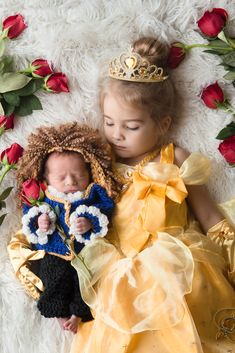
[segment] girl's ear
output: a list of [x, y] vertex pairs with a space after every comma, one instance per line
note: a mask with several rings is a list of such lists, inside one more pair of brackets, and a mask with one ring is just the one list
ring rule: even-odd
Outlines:
[[171, 117], [168, 115], [164, 117], [161, 121], [161, 130], [163, 135], [165, 135], [169, 129], [172, 121]]

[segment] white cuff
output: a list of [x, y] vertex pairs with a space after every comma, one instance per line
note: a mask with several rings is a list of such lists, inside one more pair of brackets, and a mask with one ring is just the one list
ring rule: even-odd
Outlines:
[[[74, 235], [77, 241], [81, 243], [87, 244], [94, 240], [95, 238], [99, 237], [103, 237], [107, 234], [109, 221], [107, 216], [100, 211], [98, 207], [92, 206], [81, 205], [76, 208], [76, 209], [70, 216], [70, 228], [69, 233], [70, 235]], [[90, 233], [89, 239], [85, 239], [76, 229], [76, 221], [78, 217], [83, 217], [88, 218], [92, 223], [92, 220], [98, 221], [100, 230], [96, 232], [95, 231], [94, 226], [92, 231]]]
[[[23, 216], [22, 219], [22, 223], [23, 227], [22, 230], [23, 232], [27, 237], [30, 243], [43, 245], [48, 242], [48, 235], [52, 234], [55, 230], [56, 226], [55, 227], [56, 221], [56, 215], [49, 205], [45, 204], [43, 204], [39, 206], [33, 206], [33, 207], [29, 209], [28, 213]], [[47, 232], [44, 232], [39, 229], [36, 230], [32, 232], [32, 227], [30, 227], [30, 223], [34, 217], [36, 222], [37, 215], [38, 216], [42, 215], [40, 214], [47, 214], [50, 220], [50, 224], [49, 228]]]

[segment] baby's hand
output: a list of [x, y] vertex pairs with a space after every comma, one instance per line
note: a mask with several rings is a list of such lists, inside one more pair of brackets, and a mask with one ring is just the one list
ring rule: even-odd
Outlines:
[[49, 230], [50, 224], [50, 220], [48, 215], [46, 214], [41, 214], [38, 218], [38, 226], [41, 231], [46, 232]]
[[89, 219], [88, 219], [84, 217], [81, 217], [77, 218], [75, 225], [75, 228], [78, 233], [83, 234], [90, 230], [92, 228], [92, 224]]

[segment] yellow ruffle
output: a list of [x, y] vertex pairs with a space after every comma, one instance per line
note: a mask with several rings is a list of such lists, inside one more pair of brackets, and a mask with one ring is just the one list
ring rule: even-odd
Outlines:
[[150, 330], [158, 330], [173, 326], [181, 322], [185, 314], [184, 295], [190, 292], [193, 274], [193, 261], [191, 253], [184, 244], [166, 233], [159, 232], [157, 242], [133, 257], [121, 258], [115, 247], [103, 240], [90, 244], [83, 249], [79, 255], [86, 268], [73, 260], [72, 263], [78, 273], [82, 296], [85, 301], [108, 326], [125, 333], [137, 333]]
[[27, 293], [35, 299], [39, 299], [40, 294], [43, 290], [43, 284], [41, 280], [29, 269], [31, 260], [32, 261], [38, 260], [44, 257], [46, 251], [40, 250], [35, 250], [37, 251], [32, 250], [30, 245], [22, 231], [18, 231], [15, 235], [11, 240], [8, 246], [8, 253], [16, 275], [25, 288]]

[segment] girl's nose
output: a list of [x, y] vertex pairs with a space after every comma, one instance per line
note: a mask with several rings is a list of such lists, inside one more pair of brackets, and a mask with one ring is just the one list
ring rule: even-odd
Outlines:
[[120, 128], [115, 128], [113, 132], [113, 139], [118, 141], [123, 140], [123, 136], [122, 129]]

